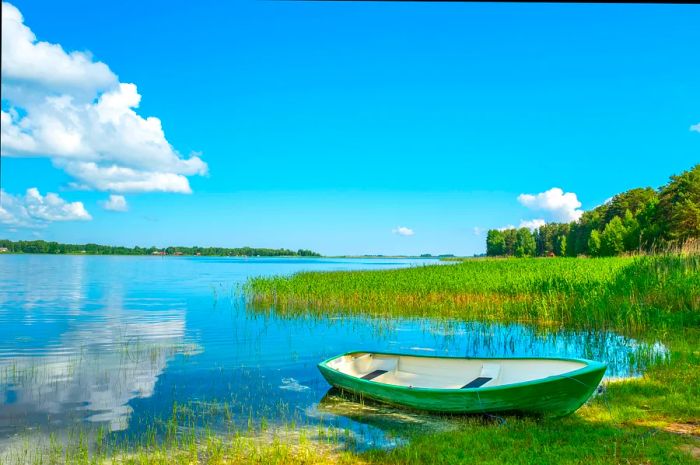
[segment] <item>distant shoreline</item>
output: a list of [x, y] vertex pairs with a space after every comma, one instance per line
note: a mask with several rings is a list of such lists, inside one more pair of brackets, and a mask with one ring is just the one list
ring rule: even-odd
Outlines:
[[37, 254], [60, 255], [107, 255], [130, 256], [202, 256], [275, 257], [321, 257], [319, 253], [306, 249], [293, 250], [281, 248], [236, 247], [238, 248], [192, 246], [144, 247], [136, 246], [132, 247], [103, 245], [91, 243], [81, 244], [67, 244], [44, 240], [24, 241], [13, 241], [5, 239], [0, 239], [0, 254]]
[[263, 257], [298, 258], [370, 259], [451, 259], [460, 258], [450, 254], [434, 255], [430, 254], [412, 255], [344, 255], [324, 256], [314, 251], [307, 249], [292, 250], [284, 248], [236, 247], [238, 248], [192, 246], [144, 247], [136, 246], [132, 247], [103, 245], [91, 243], [81, 244], [68, 244], [50, 241], [39, 240], [27, 241], [13, 241], [6, 239], [0, 239], [0, 255], [9, 254], [66, 255], [134, 256], [187, 256], [240, 257], [244, 258]]
[[362, 259], [422, 259], [429, 260], [434, 259], [459, 258], [453, 255], [437, 255], [433, 256], [411, 255], [340, 255], [338, 256], [323, 256], [323, 258]]
[[108, 256], [131, 257], [196, 257], [205, 258], [209, 257], [220, 258], [279, 258], [312, 259], [397, 259], [434, 260], [448, 260], [451, 258], [458, 260], [471, 257], [441, 257], [437, 256], [427, 257], [404, 255], [388, 255], [384, 256], [380, 255], [354, 256], [325, 256], [321, 255], [313, 256], [291, 255], [256, 255], [252, 256], [242, 255], [203, 255], [181, 254], [143, 254], [93, 253], [63, 252], [59, 253], [39, 252], [6, 252], [0, 251], [0, 256], [5, 255], [40, 255], [63, 256]]

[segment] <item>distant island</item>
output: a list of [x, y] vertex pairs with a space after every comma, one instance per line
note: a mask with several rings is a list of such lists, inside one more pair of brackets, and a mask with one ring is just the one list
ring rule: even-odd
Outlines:
[[279, 256], [302, 257], [321, 257], [319, 253], [305, 249], [298, 250], [243, 247], [238, 248], [173, 246], [162, 248], [154, 247], [132, 247], [99, 245], [91, 243], [85, 244], [64, 244], [56, 242], [48, 242], [43, 240], [23, 241], [0, 240], [0, 253], [62, 254], [111, 255], [115, 255], [198, 256], [263, 256], [268, 257]]

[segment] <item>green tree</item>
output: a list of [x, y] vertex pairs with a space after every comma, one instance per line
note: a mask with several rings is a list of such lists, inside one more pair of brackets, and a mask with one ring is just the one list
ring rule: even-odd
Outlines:
[[636, 188], [621, 193], [614, 196], [609, 203], [605, 205], [602, 209], [603, 224], [607, 224], [616, 216], [623, 218], [628, 209], [634, 216], [652, 199], [657, 198], [657, 194], [655, 190], [649, 186], [645, 188]]
[[700, 163], [691, 169], [671, 178], [670, 182], [661, 188], [657, 213], [655, 220], [659, 223], [662, 238], [673, 243], [681, 244], [691, 238], [700, 238]]
[[639, 222], [630, 210], [626, 210], [625, 213], [623, 223], [625, 229], [624, 246], [624, 251], [634, 251], [639, 249], [641, 237], [641, 231]]
[[657, 241], [659, 241], [661, 234], [661, 226], [656, 220], [659, 201], [659, 197], [655, 197], [648, 202], [639, 212], [636, 218], [639, 224], [640, 232], [640, 246], [646, 250], [650, 250], [654, 248]]
[[601, 255], [608, 256], [620, 255], [625, 249], [624, 241], [626, 236], [626, 230], [621, 218], [616, 216], [606, 225], [601, 236]]
[[557, 224], [551, 223], [539, 227], [534, 233], [536, 245], [536, 256], [548, 256], [550, 252], [554, 252], [555, 246], [555, 236], [557, 232]]
[[503, 231], [505, 244], [504, 251], [504, 255], [509, 256], [513, 256], [515, 253], [517, 238], [516, 229], [511, 228]]
[[593, 229], [590, 233], [587, 246], [590, 255], [595, 257], [600, 255], [601, 251], [601, 239], [598, 230]]
[[536, 244], [535, 239], [533, 235], [528, 228], [523, 227], [517, 230], [516, 235], [515, 254], [517, 257], [534, 256], [536, 249]]
[[568, 241], [567, 242], [572, 256], [581, 255], [595, 255], [600, 252], [598, 248], [595, 253], [590, 250], [589, 245], [589, 239], [593, 230], [601, 228], [602, 220], [602, 206], [598, 208], [584, 212], [578, 222], [572, 223]]
[[567, 248], [567, 236], [565, 235], [560, 235], [558, 239], [557, 255], [562, 256], [566, 256]]
[[502, 231], [494, 229], [488, 231], [487, 234], [486, 247], [487, 245], [487, 256], [498, 256], [505, 255], [505, 237]]

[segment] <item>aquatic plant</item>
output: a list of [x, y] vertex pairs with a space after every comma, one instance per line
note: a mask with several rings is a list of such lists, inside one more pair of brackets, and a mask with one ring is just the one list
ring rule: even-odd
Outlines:
[[278, 314], [371, 314], [379, 316], [422, 316], [514, 322], [589, 328], [617, 328], [636, 332], [652, 327], [670, 327], [700, 324], [700, 255], [664, 255], [654, 256], [583, 259], [474, 259], [451, 265], [435, 265], [393, 270], [368, 271], [304, 272], [289, 276], [251, 278], [245, 287], [250, 308], [259, 312], [274, 311]]

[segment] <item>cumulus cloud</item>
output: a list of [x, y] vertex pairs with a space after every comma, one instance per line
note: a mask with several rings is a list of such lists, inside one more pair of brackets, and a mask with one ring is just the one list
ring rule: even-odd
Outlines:
[[128, 205], [126, 200], [124, 196], [113, 194], [109, 196], [108, 200], [101, 202], [102, 207], [106, 210], [120, 212], [124, 212], [128, 210]]
[[392, 233], [403, 236], [412, 236], [414, 235], [414, 231], [408, 227], [400, 226], [392, 230]]
[[142, 171], [115, 165], [103, 166], [93, 162], [65, 162], [60, 165], [79, 182], [72, 183], [72, 187], [80, 189], [95, 189], [104, 191], [125, 192], [169, 192], [190, 193], [191, 189], [187, 178], [181, 175], [170, 173]]
[[520, 194], [517, 199], [521, 204], [530, 209], [549, 212], [554, 221], [563, 222], [569, 222], [578, 220], [584, 212], [580, 209], [581, 203], [577, 198], [576, 193], [564, 193], [561, 188], [555, 187], [544, 192], [536, 194]]
[[82, 52], [66, 52], [60, 45], [38, 41], [34, 33], [26, 26], [19, 10], [11, 4], [2, 2], [2, 102], [7, 104], [0, 115], [2, 141], [0, 149], [3, 156], [24, 157], [49, 157], [57, 168], [62, 169], [77, 180], [76, 186], [103, 191], [122, 192], [168, 192], [191, 193], [188, 176], [207, 174], [208, 166], [198, 155], [183, 157], [167, 142], [160, 119], [152, 116], [143, 117], [136, 112], [142, 99], [135, 84], [120, 82], [106, 64], [93, 60], [89, 54]]
[[2, 7], [2, 75], [19, 87], [30, 84], [46, 88], [53, 88], [60, 92], [80, 92], [87, 96], [110, 87], [117, 82], [117, 78], [103, 62], [94, 62], [89, 54], [75, 51], [70, 53], [65, 52], [60, 45], [38, 41], [34, 33], [24, 23], [23, 17], [19, 10], [11, 4], [3, 2]]
[[48, 193], [43, 197], [37, 188], [28, 188], [24, 196], [15, 196], [0, 189], [0, 223], [10, 227], [31, 228], [41, 228], [51, 222], [60, 221], [85, 221], [93, 219], [81, 202], [68, 202], [54, 193]]
[[525, 227], [531, 230], [535, 230], [542, 226], [544, 226], [546, 223], [544, 219], [533, 219], [531, 220], [521, 220], [519, 227], [521, 228]]
[[690, 126], [690, 131], [699, 132], [700, 134], [700, 123], [693, 125]]

